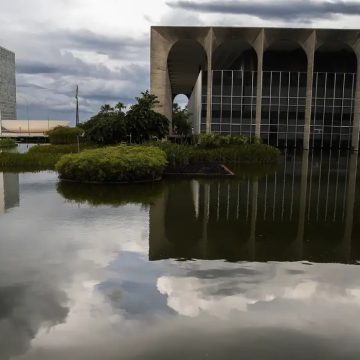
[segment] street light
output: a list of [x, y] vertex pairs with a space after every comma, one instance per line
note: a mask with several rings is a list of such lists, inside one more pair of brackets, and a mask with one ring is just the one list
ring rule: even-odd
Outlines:
[[0, 108], [0, 136], [2, 136], [2, 113]]

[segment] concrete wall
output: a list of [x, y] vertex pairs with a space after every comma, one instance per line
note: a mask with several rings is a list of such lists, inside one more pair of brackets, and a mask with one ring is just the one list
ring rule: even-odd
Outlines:
[[2, 119], [16, 119], [16, 90], [15, 67], [15, 54], [12, 52], [0, 47], [0, 108], [2, 116]]

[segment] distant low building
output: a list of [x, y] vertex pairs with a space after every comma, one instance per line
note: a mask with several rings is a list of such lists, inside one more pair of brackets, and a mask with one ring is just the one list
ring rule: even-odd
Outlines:
[[1, 126], [0, 135], [7, 135], [9, 136], [14, 135], [29, 134], [33, 135], [35, 134], [40, 135], [44, 134], [48, 131], [53, 129], [58, 126], [69, 126], [69, 121], [49, 120], [1, 120]]
[[0, 106], [1, 116], [3, 120], [16, 119], [16, 88], [15, 65], [15, 54], [12, 52], [0, 46]]

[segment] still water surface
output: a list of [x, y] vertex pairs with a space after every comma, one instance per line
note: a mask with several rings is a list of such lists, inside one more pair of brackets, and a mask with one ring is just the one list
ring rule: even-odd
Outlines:
[[310, 154], [287, 154], [277, 169], [254, 169], [230, 179], [169, 179], [157, 184], [142, 186], [89, 186], [59, 183], [55, 173], [49, 172], [17, 174], [0, 173], [0, 359], [32, 360], [159, 359], [360, 359], [360, 267], [360, 224], [358, 160], [356, 156], [339, 152]]

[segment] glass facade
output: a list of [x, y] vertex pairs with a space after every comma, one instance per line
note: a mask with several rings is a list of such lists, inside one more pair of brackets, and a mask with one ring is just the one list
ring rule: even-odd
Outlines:
[[306, 73], [302, 72], [266, 71], [263, 74], [262, 120], [261, 121], [261, 137], [265, 143], [278, 146], [291, 147], [297, 147], [303, 140], [306, 94]]
[[351, 144], [352, 124], [354, 113], [354, 104], [356, 73], [330, 73], [318, 72], [314, 74], [314, 80], [312, 106], [311, 133], [310, 144], [314, 147], [341, 147], [350, 148]]
[[[301, 147], [303, 142], [305, 113], [307, 72], [271, 71], [263, 71], [263, 87], [260, 134], [264, 143], [270, 144], [281, 147]], [[322, 72], [314, 72], [310, 139], [310, 147], [350, 148], [351, 144], [352, 123], [354, 114], [354, 102], [356, 78], [356, 73]], [[211, 132], [227, 135], [237, 135], [242, 134], [253, 138], [255, 134], [257, 72], [253, 71], [233, 70], [212, 70], [212, 113]], [[202, 92], [201, 133], [206, 131], [207, 79], [207, 73], [203, 71]]]
[[257, 73], [253, 71], [229, 70], [214, 70], [212, 82], [212, 118], [211, 131], [215, 133], [224, 134], [237, 135], [244, 134], [251, 138], [255, 136], [256, 93]]

